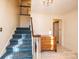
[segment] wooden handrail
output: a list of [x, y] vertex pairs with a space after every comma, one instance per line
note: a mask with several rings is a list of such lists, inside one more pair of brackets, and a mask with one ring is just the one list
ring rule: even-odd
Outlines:
[[31, 16], [31, 20], [32, 32], [32, 36], [35, 37], [41, 37], [41, 35], [34, 35], [33, 24], [32, 18]]
[[33, 35], [33, 37], [41, 37], [41, 35]]

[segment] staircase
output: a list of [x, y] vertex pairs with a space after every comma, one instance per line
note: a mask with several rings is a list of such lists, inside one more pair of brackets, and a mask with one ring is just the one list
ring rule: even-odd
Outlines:
[[0, 59], [32, 59], [32, 41], [30, 28], [22, 28], [18, 27], [20, 28], [16, 28], [15, 34], [14, 34], [12, 39], [10, 41], [10, 45], [8, 47], [7, 45], [6, 52]]

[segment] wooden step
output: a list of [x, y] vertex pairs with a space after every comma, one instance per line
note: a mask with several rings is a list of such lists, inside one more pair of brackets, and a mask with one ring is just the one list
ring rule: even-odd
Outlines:
[[26, 7], [30, 8], [31, 6], [20, 5], [20, 7]]
[[18, 15], [26, 16], [30, 16], [30, 14], [20, 14]]

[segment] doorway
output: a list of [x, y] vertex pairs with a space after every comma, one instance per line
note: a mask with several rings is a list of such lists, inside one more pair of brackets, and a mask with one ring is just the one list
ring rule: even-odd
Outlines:
[[55, 21], [54, 23], [53, 21], [53, 36], [57, 37], [56, 38], [56, 41], [58, 45], [59, 43], [59, 21]]

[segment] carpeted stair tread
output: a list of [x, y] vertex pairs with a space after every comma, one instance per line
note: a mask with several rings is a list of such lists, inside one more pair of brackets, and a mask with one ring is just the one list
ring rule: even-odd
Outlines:
[[21, 31], [23, 30], [21, 30], [15, 31], [15, 34], [30, 34], [32, 32], [30, 31], [25, 31], [27, 30]]
[[[31, 41], [31, 38], [24, 38], [26, 39], [22, 39], [22, 41], [26, 42], [27, 41]], [[10, 41], [12, 42], [16, 42], [20, 40], [21, 39], [12, 39]]]
[[[24, 56], [28, 57], [29, 55], [31, 58], [32, 53], [30, 52], [13, 52], [15, 53], [11, 53], [16, 56], [22, 56], [20, 55]], [[23, 55], [23, 54], [24, 54], [25, 55]]]
[[[16, 28], [15, 34], [13, 35], [13, 38], [10, 40], [10, 45], [7, 46], [7, 48], [6, 48], [6, 53], [0, 59], [6, 59], [6, 57], [8, 57], [10, 54], [11, 58], [9, 58], [9, 59], [32, 59], [32, 38], [31, 38], [31, 31], [30, 31], [30, 28], [20, 28], [20, 27]], [[8, 58], [7, 59], [8, 59]]]
[[[22, 48], [26, 49], [27, 48], [31, 48], [33, 46], [29, 45], [21, 44], [23, 45], [18, 46], [18, 48]], [[9, 45], [7, 48], [7, 49], [10, 48], [14, 47], [16, 45]]]
[[31, 51], [33, 49], [31, 48], [30, 47], [25, 49], [26, 48], [21, 48], [21, 46], [19, 50], [22, 51]]
[[[30, 42], [23, 42], [23, 44], [28, 45], [32, 45], [32, 43]], [[16, 44], [13, 42], [11, 43], [13, 44], [9, 43], [12, 45], [17, 45], [18, 43], [17, 41]]]
[[32, 45], [21, 45], [17, 48], [26, 48], [24, 49], [28, 48], [32, 48]]

